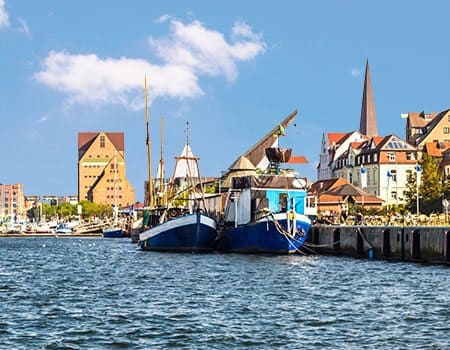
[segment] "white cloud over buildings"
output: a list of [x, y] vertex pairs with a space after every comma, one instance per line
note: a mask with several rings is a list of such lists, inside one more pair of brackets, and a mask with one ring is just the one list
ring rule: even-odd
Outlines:
[[251, 60], [264, 52], [266, 46], [260, 34], [253, 32], [252, 28], [243, 22], [236, 22], [232, 29], [231, 42], [226, 40], [222, 33], [208, 28], [198, 20], [187, 23], [163, 15], [160, 22], [170, 21], [170, 34], [162, 38], [149, 37], [149, 43], [159, 60], [157, 64], [145, 59], [100, 57], [95, 54], [75, 54], [64, 51], [51, 51], [43, 61], [41, 71], [35, 74], [35, 78], [42, 83], [67, 94], [69, 103], [118, 103], [132, 109], [139, 109], [143, 107], [142, 94], [144, 75], [147, 75], [151, 98], [163, 96], [182, 99], [198, 97], [204, 94], [199, 84], [199, 77], [204, 76], [223, 76], [229, 81], [234, 81], [238, 75], [238, 63]]

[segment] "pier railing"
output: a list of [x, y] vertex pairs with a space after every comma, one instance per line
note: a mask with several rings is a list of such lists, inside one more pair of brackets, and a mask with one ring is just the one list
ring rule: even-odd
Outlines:
[[371, 215], [363, 215], [359, 217], [354, 216], [350, 216], [345, 219], [339, 216], [321, 216], [316, 219], [318, 223], [334, 225], [356, 225], [379, 226], [444, 226], [449, 225], [450, 219], [448, 215], [443, 214], [417, 215], [408, 214], [408, 215], [395, 214], [391, 216]]

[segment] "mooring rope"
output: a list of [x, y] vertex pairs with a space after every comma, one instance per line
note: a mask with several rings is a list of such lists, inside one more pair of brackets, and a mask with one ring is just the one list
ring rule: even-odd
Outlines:
[[288, 242], [294, 249], [297, 252], [303, 255], [307, 255], [307, 253], [303, 251], [294, 244], [293, 242], [303, 243], [295, 238], [295, 236], [292, 236], [292, 234], [286, 230], [284, 228], [275, 217], [271, 211], [267, 216], [271, 218], [274, 225], [278, 232], [284, 236]]

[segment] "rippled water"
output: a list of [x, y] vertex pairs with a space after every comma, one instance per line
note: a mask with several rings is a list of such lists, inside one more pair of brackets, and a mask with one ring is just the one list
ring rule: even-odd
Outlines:
[[0, 239], [0, 349], [36, 348], [55, 349], [169, 348], [296, 348], [419, 348], [442, 349], [450, 347], [450, 326], [449, 269], [441, 266], [431, 266], [329, 257], [180, 254], [141, 252], [127, 240], [57, 238], [53, 239]]

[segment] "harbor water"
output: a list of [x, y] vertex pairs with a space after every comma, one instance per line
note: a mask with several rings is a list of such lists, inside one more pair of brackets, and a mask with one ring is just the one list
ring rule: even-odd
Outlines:
[[446, 267], [404, 263], [393, 263], [324, 256], [268, 256], [225, 254], [173, 254], [141, 251], [127, 239], [91, 239], [63, 238], [19, 239], [0, 239], [0, 349], [59, 349], [170, 348], [285, 348], [356, 348], [361, 349], [396, 348], [444, 349], [450, 347], [450, 270]]

